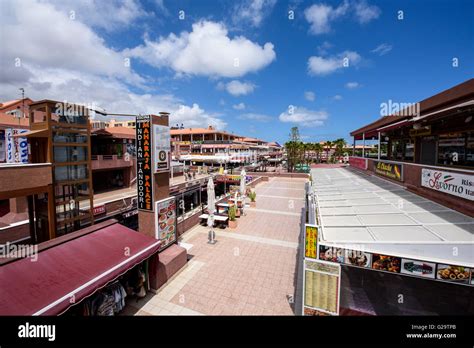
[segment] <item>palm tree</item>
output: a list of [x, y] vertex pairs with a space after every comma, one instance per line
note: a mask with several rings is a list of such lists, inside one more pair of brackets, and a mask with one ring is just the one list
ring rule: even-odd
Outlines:
[[329, 153], [333, 145], [334, 144], [330, 141], [326, 141], [324, 144], [326, 152], [326, 157], [327, 155], [326, 160], [328, 164], [329, 162]]
[[315, 142], [314, 147], [317, 157], [317, 162], [319, 163], [321, 159], [321, 152], [323, 151], [323, 147], [320, 143], [316, 143]]
[[335, 146], [335, 151], [334, 155], [338, 157], [341, 156], [343, 156], [344, 149], [346, 145], [345, 140], [342, 138], [340, 138], [333, 141], [333, 143]]

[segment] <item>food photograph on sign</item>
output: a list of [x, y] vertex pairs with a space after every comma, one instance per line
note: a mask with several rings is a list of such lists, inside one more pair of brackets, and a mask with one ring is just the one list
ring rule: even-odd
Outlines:
[[161, 249], [162, 250], [168, 246], [176, 241], [176, 207], [175, 198], [174, 197], [158, 202], [157, 203], [157, 211], [158, 219], [157, 226], [158, 234], [157, 238], [162, 242]]
[[369, 268], [371, 267], [372, 255], [369, 253], [361, 251], [355, 250], [346, 250], [345, 261], [346, 264], [354, 266]]
[[390, 256], [377, 254], [373, 254], [373, 257], [372, 268], [376, 270], [398, 273], [400, 272], [401, 259], [397, 257]]
[[340, 263], [344, 263], [345, 253], [344, 249], [324, 245], [320, 245], [319, 250], [319, 259], [321, 260]]
[[436, 267], [435, 263], [416, 260], [406, 259], [402, 259], [401, 266], [401, 273], [411, 275], [423, 277], [433, 279], [435, 278]]
[[470, 270], [469, 268], [461, 266], [450, 265], [442, 264], [438, 264], [436, 273], [437, 271], [436, 279], [444, 281], [469, 284]]

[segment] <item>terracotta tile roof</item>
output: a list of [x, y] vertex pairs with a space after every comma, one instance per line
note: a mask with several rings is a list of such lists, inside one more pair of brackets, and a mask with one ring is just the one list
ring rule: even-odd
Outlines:
[[[126, 127], [107, 127], [102, 130], [103, 131], [104, 130], [109, 133], [115, 138], [128, 139], [135, 139], [136, 137], [136, 133], [135, 129]], [[98, 134], [102, 134], [104, 133], [99, 131], [101, 131], [100, 129], [93, 132], [94, 133]]]
[[[0, 103], [0, 110], [7, 108], [18, 103], [18, 104], [22, 102], [22, 99], [16, 99], [18, 100], [13, 100]], [[32, 103], [33, 101], [29, 98], [25, 98], [25, 104], [28, 105]]]
[[233, 136], [237, 136], [236, 135], [229, 133], [225, 131], [220, 131], [215, 129], [203, 128], [185, 128], [183, 129], [171, 129], [170, 132], [171, 136], [176, 135], [205, 134], [221, 134]]

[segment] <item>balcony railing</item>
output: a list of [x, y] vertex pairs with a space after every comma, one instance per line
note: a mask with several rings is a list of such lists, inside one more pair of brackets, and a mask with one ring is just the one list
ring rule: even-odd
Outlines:
[[121, 168], [131, 167], [133, 164], [133, 160], [132, 156], [128, 157], [128, 161], [121, 155], [92, 155], [91, 158], [92, 170], [106, 169]]

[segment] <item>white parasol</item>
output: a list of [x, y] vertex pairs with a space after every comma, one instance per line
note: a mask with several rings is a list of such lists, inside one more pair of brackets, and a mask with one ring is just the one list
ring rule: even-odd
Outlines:
[[246, 174], [245, 169], [243, 169], [240, 174], [241, 175], [240, 184], [240, 191], [242, 196], [246, 195], [245, 194], [246, 186]]
[[215, 234], [213, 230], [214, 221], [215, 203], [216, 201], [215, 196], [214, 183], [211, 175], [208, 181], [207, 188], [207, 199], [208, 217], [207, 224], [211, 229], [209, 233], [209, 243], [214, 244], [215, 242]]

